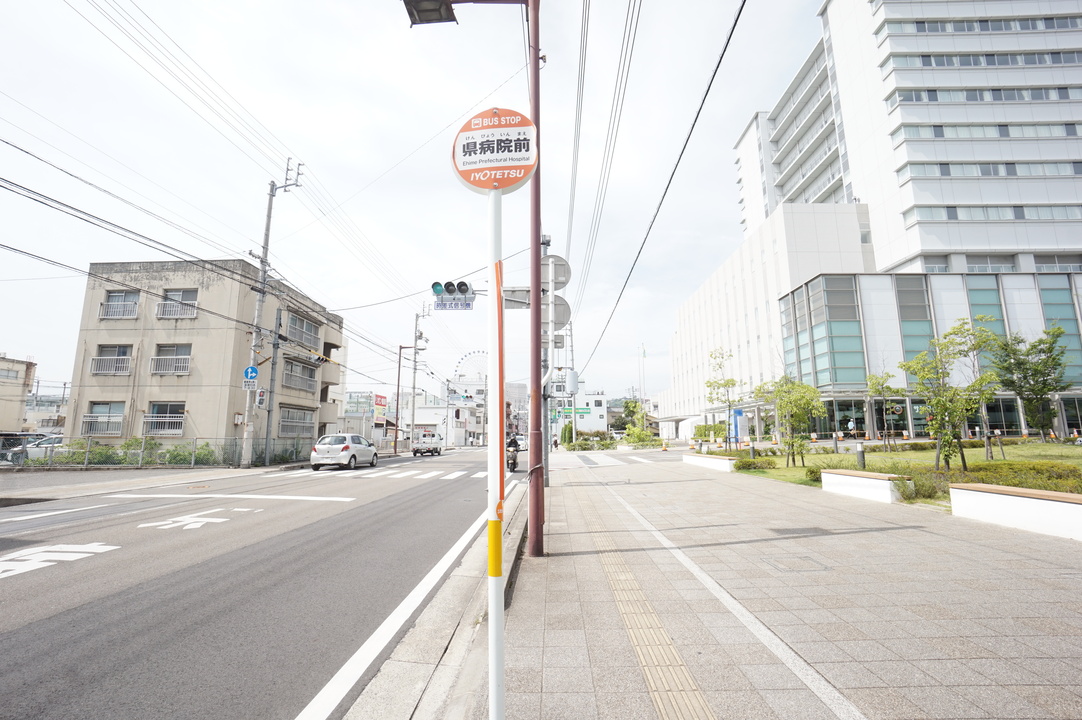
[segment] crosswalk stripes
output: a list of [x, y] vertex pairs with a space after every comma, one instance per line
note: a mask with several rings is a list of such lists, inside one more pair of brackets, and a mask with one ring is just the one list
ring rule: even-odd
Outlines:
[[451, 479], [455, 479], [462, 476], [466, 474], [466, 471], [458, 471], [447, 474], [440, 479], [445, 479], [449, 480]]
[[476, 473], [470, 477], [474, 478], [484, 478], [488, 475], [487, 471], [484, 471]]
[[655, 462], [655, 461], [643, 458], [633, 456], [629, 456], [629, 459], [644, 463], [651, 463]]
[[[392, 468], [367, 468], [363, 470], [340, 473], [335, 473], [334, 477], [349, 478], [366, 478], [386, 476], [393, 478], [431, 479], [437, 477], [442, 480], [453, 480], [466, 475], [469, 471], [452, 471], [438, 470], [421, 473], [419, 469], [402, 471], [401, 466], [406, 463], [401, 463]], [[320, 472], [309, 469], [272, 473], [263, 476], [269, 478], [281, 478], [286, 477], [295, 478], [313, 476]], [[469, 476], [473, 478], [486, 478], [488, 475], [487, 471], [480, 471]]]
[[391, 476], [393, 478], [402, 478], [417, 474], [421, 471], [418, 470], [410, 470], [398, 473]]
[[416, 479], [426, 479], [434, 477], [441, 474], [444, 471], [433, 471], [423, 474], [419, 475]]

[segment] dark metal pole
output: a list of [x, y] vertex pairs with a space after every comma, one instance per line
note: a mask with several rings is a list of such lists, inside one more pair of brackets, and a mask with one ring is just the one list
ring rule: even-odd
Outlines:
[[541, 174], [543, 163], [541, 151], [539, 19], [539, 0], [527, 0], [530, 53], [530, 94], [531, 118], [535, 126], [535, 147], [538, 157], [538, 164], [531, 182], [530, 291], [530, 330], [531, 344], [530, 367], [531, 372], [529, 430], [529, 498], [527, 554], [532, 557], [544, 556], [543, 524], [544, 520], [544, 472], [542, 467], [542, 378], [541, 347], [542, 328], [541, 257]]
[[396, 402], [395, 419], [394, 423], [395, 427], [393, 442], [393, 453], [397, 456], [397, 444], [399, 432], [399, 411], [400, 403], [401, 371], [401, 362], [402, 350], [410, 348], [407, 346], [399, 346], [398, 355], [398, 367], [396, 385], [396, 392], [395, 396]]
[[280, 351], [280, 336], [282, 316], [282, 310], [280, 304], [276, 311], [274, 334], [272, 345], [272, 360], [267, 401], [267, 412], [266, 433], [264, 453], [264, 466], [270, 466], [272, 440], [271, 439], [276, 380], [279, 349]]

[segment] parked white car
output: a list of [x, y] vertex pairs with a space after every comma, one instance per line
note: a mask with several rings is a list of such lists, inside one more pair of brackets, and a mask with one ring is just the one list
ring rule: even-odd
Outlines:
[[22, 446], [9, 447], [6, 451], [6, 459], [13, 463], [20, 463], [27, 459], [40, 459], [48, 457], [54, 453], [63, 450], [64, 437], [60, 435], [43, 437], [27, 444], [25, 453]]
[[351, 469], [355, 468], [359, 464], [366, 463], [371, 466], [375, 466], [379, 460], [376, 449], [369, 441], [360, 435], [343, 433], [323, 436], [313, 446], [310, 457], [311, 470], [317, 470], [326, 465], [335, 465]]

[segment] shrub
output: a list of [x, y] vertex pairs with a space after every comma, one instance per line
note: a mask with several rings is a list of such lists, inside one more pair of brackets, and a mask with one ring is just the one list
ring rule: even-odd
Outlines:
[[776, 461], [772, 458], [742, 459], [737, 460], [734, 464], [734, 470], [759, 470], [772, 469], [776, 467]]
[[821, 483], [821, 468], [812, 466], [813, 467], [807, 467], [805, 471], [805, 475], [806, 479], [813, 482], [817, 482]]
[[1075, 493], [1082, 493], [1082, 469], [1072, 465], [1053, 461], [997, 461], [969, 463], [967, 472], [953, 471], [949, 474], [949, 482], [960, 483], [983, 483], [1023, 488]]

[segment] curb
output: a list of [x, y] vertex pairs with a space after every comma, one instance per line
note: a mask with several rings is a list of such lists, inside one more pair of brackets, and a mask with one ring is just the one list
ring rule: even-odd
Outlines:
[[[476, 642], [478, 633], [486, 627], [488, 597], [487, 538], [483, 530], [464, 554], [461, 562], [450, 574], [345, 716], [345, 720], [410, 720], [414, 718], [441, 718], [459, 720], [471, 717], [476, 702], [488, 695], [479, 694], [487, 668], [487, 643]], [[511, 603], [522, 545], [525, 541], [528, 515], [527, 484], [521, 480], [505, 503], [503, 570], [505, 581], [505, 607]]]

